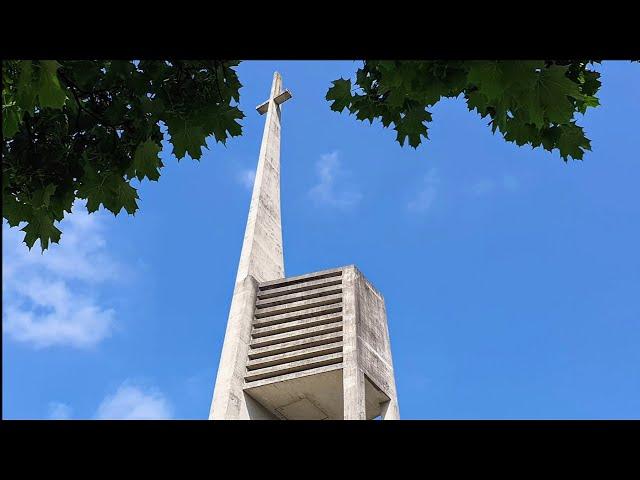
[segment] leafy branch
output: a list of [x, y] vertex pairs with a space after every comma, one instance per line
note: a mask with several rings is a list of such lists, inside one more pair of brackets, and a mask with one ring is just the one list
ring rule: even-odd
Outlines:
[[428, 127], [432, 119], [430, 108], [443, 98], [463, 97], [469, 109], [488, 119], [493, 132], [499, 131], [506, 141], [559, 152], [565, 162], [570, 158], [581, 160], [585, 151], [590, 150], [590, 142], [576, 121], [576, 115], [598, 105], [596, 94], [600, 86], [599, 73], [589, 68], [596, 60], [546, 60], [542, 61], [365, 61], [356, 73], [355, 86], [350, 79], [337, 79], [325, 96], [334, 111], [341, 112], [345, 109], [359, 120], [380, 120], [384, 127], [392, 127], [397, 133], [396, 139], [402, 146], [406, 141], [416, 149], [428, 135]]

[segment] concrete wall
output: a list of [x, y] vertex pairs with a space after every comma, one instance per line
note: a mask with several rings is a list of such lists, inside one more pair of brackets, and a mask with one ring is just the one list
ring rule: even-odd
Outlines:
[[[367, 419], [367, 411], [371, 411], [373, 407], [365, 408], [367, 404], [371, 405], [387, 398], [381, 409], [382, 419], [399, 419], [399, 412], [384, 299], [381, 295], [356, 267], [352, 265], [344, 268], [343, 277], [344, 315], [344, 377], [345, 419]], [[366, 398], [376, 394], [376, 389], [384, 394], [375, 398]], [[367, 388], [367, 378], [375, 388]]]

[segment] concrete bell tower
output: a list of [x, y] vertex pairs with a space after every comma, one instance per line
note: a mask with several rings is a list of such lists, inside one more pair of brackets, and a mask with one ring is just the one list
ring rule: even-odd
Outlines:
[[210, 412], [209, 419], [358, 420], [379, 418], [398, 419], [399, 414], [384, 298], [354, 265], [285, 278], [280, 207], [280, 137], [282, 104], [293, 97], [288, 90], [283, 90], [281, 75], [275, 71], [269, 99], [256, 108], [266, 118], [247, 223]]

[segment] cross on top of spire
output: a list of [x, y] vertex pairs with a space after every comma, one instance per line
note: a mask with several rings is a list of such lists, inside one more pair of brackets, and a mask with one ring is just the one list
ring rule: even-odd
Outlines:
[[282, 78], [277, 70], [274, 74], [270, 98], [255, 108], [261, 116], [268, 111], [270, 102], [273, 102], [276, 107], [293, 97], [289, 89], [282, 90]]

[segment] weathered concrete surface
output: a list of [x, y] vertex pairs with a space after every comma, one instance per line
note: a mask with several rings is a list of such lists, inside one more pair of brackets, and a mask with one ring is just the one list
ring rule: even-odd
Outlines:
[[[225, 335], [214, 391], [209, 417], [211, 419], [233, 419], [248, 418], [245, 395], [242, 390], [251, 333], [254, 307], [257, 291], [257, 282], [252, 276], [248, 276], [235, 285]], [[256, 404], [253, 409], [259, 410], [260, 406]]]
[[[282, 419], [292, 420], [325, 419], [341, 419], [343, 410], [342, 385], [342, 369], [338, 366], [327, 366], [314, 369], [307, 374], [300, 372], [280, 377], [278, 382], [258, 381], [252, 383], [252, 387], [247, 387], [247, 393], [257, 400], [275, 415]], [[305, 402], [305, 408], [291, 408], [301, 401]]]
[[259, 282], [284, 278], [284, 266], [282, 238], [280, 198], [280, 151], [281, 107], [275, 103], [275, 99], [282, 91], [282, 79], [279, 73], [275, 71], [268, 106], [251, 201], [240, 260], [236, 278], [236, 282], [242, 281], [245, 277], [251, 275]]
[[[245, 391], [274, 416], [287, 419], [372, 419], [379, 416], [385, 419], [395, 419], [399, 417], [384, 299], [354, 265], [332, 270], [329, 278], [326, 271], [258, 284], [257, 304], [260, 308], [256, 309], [245, 379]], [[264, 299], [260, 298], [266, 292], [280, 292]], [[320, 280], [334, 279], [329, 287]], [[336, 308], [335, 312], [327, 314], [325, 308]]]
[[327, 344], [342, 341], [342, 332], [331, 332], [318, 335], [315, 335], [311, 338], [305, 338], [290, 340], [286, 338], [281, 342], [275, 345], [270, 345], [256, 348], [252, 348], [249, 354], [249, 359], [253, 359], [276, 354], [303, 349], [309, 347]]
[[[374, 395], [380, 399], [384, 399], [385, 403], [380, 405], [381, 409], [379, 413], [384, 420], [399, 419], [399, 410], [392, 359], [385, 304], [383, 297], [354, 265], [345, 268], [345, 275], [353, 275], [357, 298], [356, 305], [357, 311], [356, 318], [358, 377], [357, 381], [360, 386], [361, 376], [365, 376], [365, 402], [369, 403], [369, 396]], [[375, 390], [366, 390], [367, 382], [371, 383]], [[361, 409], [363, 405], [359, 404], [357, 408]], [[345, 413], [347, 407], [345, 402]]]
[[257, 283], [284, 277], [284, 267], [280, 205], [280, 126], [281, 116], [280, 105], [285, 99], [282, 95], [282, 80], [280, 74], [275, 72], [270, 97], [263, 109], [267, 112], [250, 207], [222, 351], [209, 415], [209, 419], [230, 419], [273, 418], [272, 414], [247, 396], [243, 391], [244, 378], [257, 293]]
[[341, 317], [338, 317], [335, 322], [331, 323], [312, 327], [302, 328], [293, 332], [287, 332], [276, 334], [266, 337], [262, 337], [254, 338], [251, 344], [254, 349], [258, 349], [262, 347], [271, 346], [289, 341], [292, 341], [300, 339], [305, 339], [309, 337], [320, 336], [327, 334], [337, 333], [342, 331], [342, 324]]

